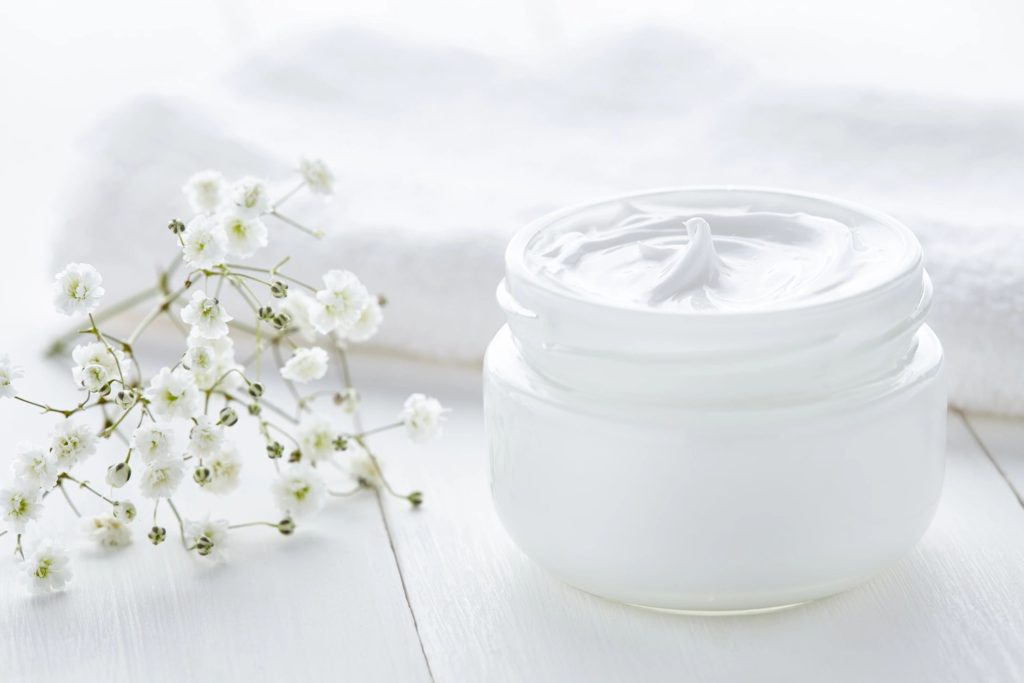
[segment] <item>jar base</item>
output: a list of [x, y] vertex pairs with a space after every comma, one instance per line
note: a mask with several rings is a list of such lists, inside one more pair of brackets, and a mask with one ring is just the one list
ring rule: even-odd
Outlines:
[[757, 608], [743, 609], [706, 610], [666, 608], [633, 603], [622, 603], [631, 607], [674, 615], [681, 616], [720, 617], [747, 616], [780, 612], [808, 604], [814, 600], [808, 600], [793, 603]]

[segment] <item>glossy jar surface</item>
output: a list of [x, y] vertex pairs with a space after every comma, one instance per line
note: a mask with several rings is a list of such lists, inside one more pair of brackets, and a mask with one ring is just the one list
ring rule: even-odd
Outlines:
[[525, 227], [510, 243], [498, 299], [509, 320], [490, 345], [485, 359], [484, 395], [495, 507], [510, 535], [531, 558], [573, 586], [611, 599], [644, 606], [691, 611], [743, 611], [786, 606], [834, 593], [864, 581], [906, 553], [927, 529], [942, 488], [946, 409], [941, 346], [924, 321], [932, 296], [919, 245], [908, 229], [884, 215], [836, 200], [792, 193], [744, 188], [686, 188], [619, 197], [558, 212]]

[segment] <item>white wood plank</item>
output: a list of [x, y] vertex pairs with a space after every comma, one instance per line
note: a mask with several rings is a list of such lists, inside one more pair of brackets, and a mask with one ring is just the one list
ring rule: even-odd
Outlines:
[[[877, 579], [853, 591], [785, 612], [747, 617], [683, 617], [617, 605], [567, 587], [530, 563], [510, 542], [496, 519], [490, 503], [477, 371], [449, 372], [441, 398], [454, 407], [445, 438], [417, 453], [397, 435], [385, 437], [382, 449], [395, 462], [391, 474], [402, 487], [421, 486], [428, 495], [422, 511], [410, 512], [402, 501], [385, 500], [387, 515], [428, 658], [437, 681], [680, 680], [930, 680], [1020, 680], [1024, 674], [1024, 510], [955, 414], [950, 416], [948, 470], [943, 500], [933, 526], [912, 554]], [[396, 394], [445, 383], [445, 377], [378, 367], [374, 386], [391, 385]]]
[[[82, 680], [137, 681], [280, 681], [293, 680], [426, 681], [430, 678], [378, 505], [372, 496], [329, 501], [327, 510], [288, 538], [262, 527], [233, 531], [233, 554], [227, 563], [215, 567], [181, 550], [174, 521], [165, 506], [161, 520], [168, 530], [168, 541], [155, 549], [146, 539], [153, 507], [129, 485], [141, 515], [134, 523], [134, 542], [130, 547], [103, 552], [88, 545], [58, 494], [49, 499], [40, 530], [63, 535], [72, 552], [75, 581], [65, 594], [29, 598], [15, 582], [14, 536], [0, 537], [0, 681], [7, 683]], [[245, 415], [231, 433], [239, 438], [245, 464], [240, 490], [221, 499], [184, 484], [176, 500], [184, 513], [197, 517], [209, 510], [234, 522], [279, 518], [267, 487], [273, 472], [253, 423]], [[55, 417], [40, 417], [32, 407], [0, 400], [0, 483], [8, 479], [7, 463], [17, 440], [44, 438]], [[66, 366], [46, 362], [22, 339], [4, 341], [28, 372], [21, 386], [28, 397], [53, 397], [55, 387], [72, 387]], [[86, 463], [86, 477], [101, 484], [105, 467], [120, 449], [114, 442]], [[99, 514], [105, 506], [84, 492], [71, 491], [84, 513]]]
[[1024, 506], [1024, 419], [1016, 419], [984, 415], [966, 414], [964, 418], [986, 452], [1013, 488]]

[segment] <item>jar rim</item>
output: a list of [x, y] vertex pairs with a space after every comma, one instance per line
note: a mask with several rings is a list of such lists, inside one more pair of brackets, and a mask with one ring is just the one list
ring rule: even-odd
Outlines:
[[[505, 252], [506, 279], [514, 297], [519, 287], [526, 286], [547, 297], [574, 302], [579, 305], [617, 311], [632, 315], [684, 317], [689, 320], [734, 319], [757, 320], [767, 316], [813, 314], [824, 309], [835, 310], [848, 305], [854, 305], [898, 287], [908, 279], [920, 281], [923, 268], [923, 251], [914, 233], [901, 222], [885, 213], [857, 203], [825, 195], [761, 186], [729, 185], [691, 185], [636, 191], [578, 203], [549, 213], [528, 223], [514, 235]], [[544, 230], [561, 220], [589, 209], [612, 203], [655, 198], [659, 196], [701, 193], [746, 194], [768, 198], [816, 203], [826, 207], [844, 211], [879, 224], [898, 237], [904, 248], [902, 263], [898, 261], [887, 278], [863, 289], [837, 298], [820, 301], [786, 302], [753, 310], [719, 309], [686, 310], [630, 307], [614, 302], [598, 301], [568, 289], [553, 287], [532, 273], [526, 263], [529, 243]], [[908, 298], [916, 305], [919, 293], [909, 293]]]

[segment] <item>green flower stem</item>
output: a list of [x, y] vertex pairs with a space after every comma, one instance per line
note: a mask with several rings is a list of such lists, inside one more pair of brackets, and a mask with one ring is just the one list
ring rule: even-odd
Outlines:
[[[122, 369], [118, 359], [107, 339], [99, 330], [93, 314], [89, 313], [89, 319], [92, 326], [90, 331], [104, 346], [109, 355], [113, 358], [122, 387], [126, 385]], [[130, 344], [121, 343], [123, 347], [130, 347]]]
[[94, 489], [87, 483], [74, 478], [66, 472], [61, 472], [57, 478], [57, 486], [62, 488], [62, 481], [65, 479], [74, 483], [78, 484], [80, 488], [86, 490], [111, 505], [112, 505], [116, 502], [105, 496]]
[[16, 536], [16, 540], [15, 553], [19, 555], [24, 561], [25, 555], [22, 546], [21, 540], [23, 535], [19, 532]]
[[184, 549], [187, 551], [189, 550], [185, 537], [184, 525], [182, 517], [171, 499], [172, 498], [166, 498], [167, 502], [178, 523], [181, 542]]
[[[161, 293], [159, 286], [146, 289], [118, 302], [95, 313], [95, 323], [104, 322], [116, 316]], [[74, 339], [80, 332], [77, 327], [61, 335], [51, 344], [47, 351], [47, 356], [54, 356], [60, 354], [68, 343]]]
[[308, 228], [275, 210], [271, 210], [269, 214], [280, 220], [288, 225], [301, 231], [317, 239], [322, 239], [324, 235], [322, 231], [315, 231]]
[[80, 518], [82, 515], [73, 502], [64, 487], [62, 480], [58, 480], [56, 485], [59, 490], [66, 501], [68, 505], [76, 516]]
[[354, 495], [362, 491], [364, 487], [360, 486], [356, 486], [355, 488], [347, 491], [340, 491], [332, 490], [328, 489], [327, 493], [332, 496], [339, 497], [346, 497]]
[[283, 196], [271, 205], [271, 213], [282, 205], [307, 185], [304, 179], [292, 189], [283, 195]]
[[404, 425], [404, 421], [397, 421], [397, 422], [368, 430], [362, 432], [357, 434], [350, 435], [350, 437], [358, 440], [371, 435], [398, 428]]
[[228, 529], [238, 529], [247, 527], [260, 526], [267, 526], [276, 529], [278, 528], [278, 524], [269, 522], [261, 521], [250, 522], [230, 525], [229, 524]]

